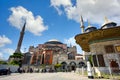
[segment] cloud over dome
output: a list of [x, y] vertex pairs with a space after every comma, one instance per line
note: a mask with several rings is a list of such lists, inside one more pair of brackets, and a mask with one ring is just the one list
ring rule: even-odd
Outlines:
[[[70, 3], [68, 7], [67, 5], [66, 7], [66, 2], [61, 3], [61, 1], [59, 0], [51, 0], [51, 4], [57, 11], [59, 10], [58, 14], [59, 12], [63, 13], [64, 11], [68, 19], [71, 19], [77, 21], [75, 22], [80, 22], [80, 17], [82, 14], [86, 22], [88, 18], [89, 21], [90, 19], [90, 22], [94, 24], [97, 23], [95, 24], [100, 24], [100, 25], [104, 22], [104, 18], [105, 16], [112, 21], [115, 21], [120, 24], [119, 20], [120, 18], [120, 1], [118, 0], [63, 0], [68, 2], [67, 3]], [[61, 7], [62, 5], [64, 9], [59, 8]], [[74, 1], [74, 6], [73, 4]], [[58, 4], [60, 5], [57, 5]]]
[[36, 35], [40, 36], [42, 32], [48, 29], [48, 26], [44, 25], [43, 18], [40, 16], [39, 15], [35, 16], [34, 15], [31, 11], [29, 11], [25, 8], [21, 6], [16, 6], [18, 7], [14, 7], [10, 8], [10, 11], [12, 11], [12, 13], [9, 17], [8, 20], [11, 25], [19, 29], [21, 29], [23, 26], [26, 19], [26, 30], [34, 34], [35, 35]]
[[79, 45], [76, 44], [74, 37], [71, 37], [67, 39], [64, 39], [64, 43], [65, 43], [69, 46], [76, 46], [77, 48], [77, 52], [81, 54], [82, 54], [82, 50]]

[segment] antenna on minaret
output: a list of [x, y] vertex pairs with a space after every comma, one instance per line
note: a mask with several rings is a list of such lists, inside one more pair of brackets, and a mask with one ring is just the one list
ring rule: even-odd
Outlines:
[[80, 21], [81, 27], [80, 25], [81, 31], [81, 33], [84, 33], [84, 24], [83, 17], [81, 15]]
[[25, 22], [22, 29], [20, 33], [19, 42], [18, 40], [17, 50], [16, 48], [15, 53], [21, 53], [21, 51], [20, 51], [23, 39], [25, 31], [26, 24], [26, 20]]

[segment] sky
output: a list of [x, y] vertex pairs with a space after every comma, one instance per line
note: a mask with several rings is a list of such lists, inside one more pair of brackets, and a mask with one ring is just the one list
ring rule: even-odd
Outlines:
[[99, 29], [102, 25], [104, 22], [104, 17], [107, 17], [109, 21], [112, 21], [118, 23], [119, 26], [120, 22], [119, 20], [120, 18], [120, 0], [0, 0], [0, 47], [0, 59], [4, 59], [7, 60], [9, 56], [13, 54], [16, 48], [18, 41], [20, 33], [20, 31], [22, 28], [26, 20], [26, 29], [21, 49], [22, 52], [27, 52], [30, 45], [31, 46], [35, 46], [35, 47], [39, 44], [43, 44], [49, 40], [54, 39], [56, 39], [68, 45], [68, 46], [73, 45], [77, 46], [77, 50], [81, 55], [82, 51], [80, 47], [80, 46], [75, 43], [75, 38], [74, 40], [75, 35], [76, 35], [81, 33], [80, 24], [80, 16], [82, 15], [85, 24], [85, 28], [87, 28], [88, 24], [87, 23], [89, 20], [90, 25], [93, 26], [97, 27]]

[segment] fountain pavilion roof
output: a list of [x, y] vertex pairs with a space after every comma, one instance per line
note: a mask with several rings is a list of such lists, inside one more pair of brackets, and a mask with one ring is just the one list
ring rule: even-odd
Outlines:
[[96, 43], [102, 41], [111, 40], [115, 39], [113, 40], [118, 39], [120, 40], [120, 26], [117, 26], [115, 27], [103, 29], [100, 29], [86, 33], [76, 35], [75, 37], [76, 43], [80, 45], [83, 51], [90, 52], [90, 50], [89, 45], [93, 43]]

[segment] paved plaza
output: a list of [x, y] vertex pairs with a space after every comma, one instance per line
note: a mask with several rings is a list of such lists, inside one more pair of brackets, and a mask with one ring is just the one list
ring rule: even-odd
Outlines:
[[[58, 73], [24, 73], [20, 74], [18, 73], [14, 73], [10, 75], [5, 76], [7, 75], [1, 76], [0, 75], [0, 80], [94, 80], [92, 79], [88, 79], [87, 77], [77, 74], [73, 72], [63, 72], [65, 73], [61, 72], [56, 72]], [[108, 80], [106, 79], [99, 79], [102, 80]], [[96, 80], [100, 80], [98, 79], [93, 79]]]

